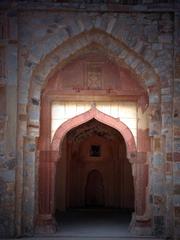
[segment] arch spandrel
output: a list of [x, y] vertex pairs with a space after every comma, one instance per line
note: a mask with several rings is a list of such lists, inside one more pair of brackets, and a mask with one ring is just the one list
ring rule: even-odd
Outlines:
[[[60, 65], [67, 61], [67, 59], [82, 49], [87, 47], [93, 43], [98, 45], [110, 52], [120, 60], [130, 67], [135, 73], [145, 80], [143, 84], [145, 88], [153, 85], [158, 82], [158, 77], [150, 63], [142, 59], [140, 55], [131, 49], [123, 42], [113, 37], [109, 34], [100, 30], [96, 29], [92, 29], [92, 30], [85, 32], [79, 34], [68, 39], [57, 47], [39, 62], [39, 64], [34, 68], [31, 80], [40, 84], [41, 84], [43, 88], [49, 75]], [[140, 67], [137, 67], [137, 65], [143, 67], [139, 69]], [[130, 61], [130, 59], [134, 59], [134, 61]]]
[[[49, 54], [37, 65], [32, 74], [30, 85], [29, 97], [28, 114], [28, 119], [31, 123], [31, 117], [33, 114], [32, 110], [33, 106], [32, 100], [34, 97], [39, 98], [41, 94], [41, 92], [50, 76], [70, 58], [74, 54], [93, 43], [97, 44], [101, 46], [108, 52], [108, 51], [118, 59], [122, 62], [123, 61], [138, 77], [140, 85], [146, 90], [151, 89], [151, 95], [152, 93], [153, 86], [159, 86], [159, 79], [157, 75], [150, 64], [146, 61], [142, 59], [142, 57], [132, 50], [127, 47], [124, 43], [114, 38], [110, 35], [105, 32], [98, 30], [94, 29], [87, 32], [82, 33], [76, 36], [69, 39], [55, 49]], [[128, 59], [135, 59], [129, 63], [128, 64]], [[136, 66], [138, 61], [138, 66], [140, 65], [144, 66], [141, 68]], [[38, 121], [40, 119], [35, 119]]]

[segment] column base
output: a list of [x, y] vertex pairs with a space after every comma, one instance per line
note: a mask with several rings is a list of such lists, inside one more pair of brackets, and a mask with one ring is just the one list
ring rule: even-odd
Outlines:
[[57, 224], [53, 216], [51, 215], [39, 215], [37, 219], [35, 230], [35, 233], [38, 234], [51, 234], [56, 232], [57, 230]]
[[131, 233], [138, 236], [138, 235], [141, 236], [152, 236], [152, 226], [151, 219], [146, 216], [136, 216], [135, 213], [133, 213], [130, 225], [129, 224], [129, 229]]

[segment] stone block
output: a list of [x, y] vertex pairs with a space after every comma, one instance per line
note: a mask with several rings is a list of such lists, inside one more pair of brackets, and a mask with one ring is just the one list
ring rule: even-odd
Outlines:
[[162, 50], [163, 46], [161, 43], [153, 43], [152, 46], [152, 50], [159, 51], [157, 50]]
[[[87, 16], [87, 14], [82, 15], [84, 16], [81, 15], [81, 20], [83, 23], [85, 30], [87, 31], [93, 28], [93, 24], [92, 20], [90, 16]], [[94, 24], [95, 26], [95, 23]]]
[[30, 143], [26, 145], [26, 150], [29, 152], [34, 152], [36, 148], [36, 145], [34, 143]]
[[156, 56], [155, 52], [153, 51], [151, 50], [153, 49], [146, 49], [143, 54], [144, 58], [148, 61], [151, 62]]
[[144, 35], [146, 39], [147, 37], [148, 42], [153, 43], [151, 42], [155, 43], [153, 42], [158, 42], [158, 32], [157, 25], [155, 24], [149, 24], [151, 25], [147, 25], [144, 29]]
[[[47, 33], [50, 33], [50, 30], [53, 28], [50, 27], [46, 29], [47, 28], [43, 27], [42, 28], [43, 24], [40, 29], [39, 27], [38, 30], [34, 31], [34, 38], [40, 41], [43, 41], [41, 40], [45, 37], [49, 37], [47, 35]], [[53, 31], [52, 32], [53, 34]]]
[[152, 120], [149, 125], [149, 136], [155, 136], [160, 135], [160, 131], [161, 127], [160, 126], [160, 122], [155, 122], [157, 121], [152, 122]]
[[153, 86], [156, 82], [156, 78], [155, 80], [154, 76], [147, 76], [149, 77], [145, 77], [145, 85], [148, 87]]
[[170, 87], [166, 87], [168, 88], [161, 88], [161, 94], [164, 95], [170, 95], [171, 90]]
[[111, 33], [114, 26], [116, 22], [116, 18], [111, 18], [109, 21], [106, 32], [109, 33]]
[[[81, 31], [84, 31], [85, 29], [84, 22], [79, 18], [78, 17], [77, 24], [78, 24]], [[97, 21], [97, 26], [101, 25], [100, 24], [101, 18], [96, 17], [98, 18], [96, 19]]]
[[173, 169], [172, 164], [171, 162], [166, 162], [166, 166], [165, 164], [166, 169], [164, 170], [166, 170], [166, 174], [171, 174]]
[[173, 202], [174, 206], [180, 206], [180, 195], [178, 194], [174, 194], [173, 198]]
[[166, 103], [161, 103], [161, 113], [169, 113], [167, 112], [171, 113], [172, 109], [172, 103], [170, 102], [171, 103], [167, 102], [164, 102]]
[[154, 147], [153, 148], [155, 152], [160, 152], [161, 146], [161, 139], [159, 138], [154, 138]]
[[180, 175], [176, 176], [173, 177], [174, 184], [180, 184]]
[[178, 139], [177, 138], [174, 142], [174, 152], [179, 153], [180, 153], [180, 140]]
[[171, 34], [160, 34], [158, 38], [159, 38], [159, 42], [162, 43], [166, 43], [171, 44], [173, 40], [173, 35]]
[[175, 68], [175, 78], [180, 78], [180, 65], [176, 65]]
[[165, 193], [164, 184], [163, 183], [159, 184], [160, 183], [154, 180], [153, 191], [153, 193], [157, 195], [161, 195]]
[[166, 135], [165, 147], [165, 151], [168, 153], [170, 153], [172, 151], [172, 147], [173, 143], [172, 140], [172, 136], [169, 136], [168, 133], [168, 129], [166, 133], [166, 131], [163, 132], [162, 130], [162, 134], [165, 135]]
[[0, 210], [0, 232], [1, 236], [0, 234], [1, 239], [7, 238], [10, 237], [14, 237], [14, 232], [15, 228], [14, 221], [14, 217], [13, 213], [14, 211], [14, 207], [12, 205], [8, 205], [10, 206], [2, 208]]
[[174, 185], [174, 194], [180, 195], [180, 184], [176, 184], [178, 185]]
[[21, 104], [27, 104], [28, 102], [28, 91], [26, 87], [27, 86], [20, 86], [22, 87], [20, 91], [19, 89], [19, 94], [18, 103]]
[[180, 114], [179, 110], [175, 109], [174, 114], [174, 121], [173, 122], [174, 126], [179, 127], [180, 126], [180, 122], [179, 115]]
[[[140, 60], [136, 58], [135, 59], [131, 64], [132, 69], [135, 69], [136, 67], [140, 62]], [[150, 85], [153, 85], [154, 83], [151, 84], [151, 81], [154, 82], [154, 79], [151, 78], [149, 81], [147, 79], [147, 86], [150, 81]]]
[[172, 100], [172, 96], [170, 95], [162, 95], [161, 97], [162, 103], [169, 102], [173, 101]]
[[[178, 97], [180, 94], [180, 81], [175, 81], [174, 84], [174, 92]], [[180, 69], [180, 66], [179, 67]]]
[[15, 157], [10, 157], [6, 159], [5, 160], [3, 163], [3, 167], [9, 170], [11, 170], [15, 169], [17, 161]]
[[159, 26], [159, 32], [162, 33], [171, 33], [173, 30], [172, 25], [173, 27], [173, 23], [171, 22], [164, 21], [160, 21]]
[[150, 104], [154, 104], [159, 103], [159, 95], [157, 93], [153, 93], [153, 92], [149, 94], [149, 102]]
[[9, 18], [9, 38], [12, 40], [17, 40], [17, 17], [16, 16], [12, 16], [10, 17]]
[[166, 156], [167, 161], [172, 161], [172, 153], [167, 153]]
[[175, 64], [178, 65], [180, 65], [180, 54], [176, 54], [175, 60]]
[[7, 62], [8, 76], [7, 81], [8, 85], [12, 85], [17, 86], [17, 46], [14, 44], [10, 44], [12, 45], [8, 45], [7, 52]]
[[180, 162], [174, 162], [173, 168], [174, 172], [179, 172], [180, 174]]
[[166, 128], [171, 126], [172, 122], [172, 116], [169, 114], [162, 114], [162, 128]]
[[180, 138], [180, 127], [174, 127], [174, 137], [176, 138]]
[[176, 151], [173, 155], [175, 163], [176, 162], [180, 162], [180, 153], [176, 153]]
[[180, 219], [180, 207], [175, 207], [174, 209], [175, 213], [175, 217], [179, 217]]
[[164, 161], [162, 153], [154, 153], [153, 158], [153, 167], [158, 168], [156, 167], [161, 167], [164, 163]]
[[154, 203], [153, 208], [153, 214], [156, 215], [163, 215], [164, 213], [164, 209], [159, 205], [155, 205]]
[[143, 48], [144, 50], [144, 41], [140, 40], [141, 41], [137, 41], [136, 45], [134, 46], [134, 50], [137, 52], [141, 52], [142, 50]]
[[[174, 229], [175, 233], [175, 237], [176, 236], [175, 240], [179, 240], [180, 239], [180, 217], [176, 217], [175, 220], [175, 225], [174, 223], [175, 227]], [[178, 235], [179, 237], [177, 237]]]
[[163, 235], [165, 226], [164, 216], [154, 216], [154, 232], [156, 236], [160, 236]]
[[165, 182], [166, 186], [166, 194], [167, 194], [166, 196], [165, 203], [167, 207], [171, 204], [172, 200], [173, 189], [172, 185], [173, 183], [171, 174], [172, 174], [172, 170], [171, 173], [169, 173], [171, 172], [165, 173], [170, 175], [166, 175], [165, 179], [166, 183]]
[[178, 96], [174, 95], [174, 107], [176, 112], [176, 110], [180, 111], [180, 106], [179, 101], [180, 103], [180, 96]]
[[154, 196], [154, 202], [153, 200], [154, 204], [159, 205], [163, 204], [164, 202], [164, 197], [163, 196], [155, 195]]
[[11, 182], [15, 181], [15, 171], [13, 170], [2, 170], [0, 173], [0, 179], [1, 177], [3, 181], [6, 182]]
[[30, 119], [33, 121], [39, 121], [39, 116], [40, 118], [39, 113], [40, 115], [39, 110], [39, 106], [34, 106], [36, 105], [32, 106], [30, 110], [29, 109], [29, 114], [28, 114]]

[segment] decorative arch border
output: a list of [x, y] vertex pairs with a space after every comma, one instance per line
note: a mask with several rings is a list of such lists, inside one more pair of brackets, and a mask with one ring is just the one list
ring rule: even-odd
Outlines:
[[137, 150], [136, 145], [133, 134], [132, 133], [128, 127], [118, 118], [117, 119], [110, 116], [100, 111], [95, 107], [93, 107], [88, 111], [72, 118], [63, 123], [56, 131], [51, 144], [51, 152], [57, 154], [53, 154], [53, 158], [51, 159], [56, 162], [58, 158], [57, 155], [62, 155], [61, 154], [61, 149], [60, 147], [65, 136], [70, 130], [87, 122], [91, 120], [91, 119], [95, 119], [100, 122], [105, 124], [117, 130], [123, 137], [125, 141], [127, 150], [127, 157], [132, 163], [135, 162]]
[[93, 119], [95, 119], [100, 122], [117, 130], [121, 134], [124, 139], [126, 146], [127, 154], [127, 158], [132, 165], [132, 173], [134, 181], [135, 203], [135, 212], [132, 217], [130, 228], [132, 225], [132, 232], [135, 229], [137, 222], [145, 224], [149, 223], [149, 217], [144, 216], [145, 212], [145, 201], [146, 201], [144, 193], [145, 189], [145, 185], [141, 185], [142, 177], [142, 173], [145, 172], [144, 164], [140, 163], [138, 158], [138, 154], [134, 137], [129, 128], [118, 118], [114, 118], [100, 111], [94, 106], [88, 111], [72, 118], [63, 123], [56, 131], [51, 144], [51, 148], [49, 152], [45, 150], [45, 154], [43, 158], [42, 157], [40, 162], [39, 183], [39, 188], [38, 192], [39, 196], [39, 206], [37, 227], [37, 231], [41, 233], [41, 228], [43, 233], [48, 232], [56, 232], [54, 214], [55, 209], [54, 202], [55, 185], [56, 165], [62, 154], [61, 150], [62, 143], [66, 135], [70, 130], [83, 124]]
[[[143, 60], [142, 56], [131, 49], [123, 42], [100, 30], [96, 29], [92, 29], [92, 30], [85, 32], [79, 34], [67, 40], [57, 47], [54, 50], [41, 60], [41, 61], [34, 69], [31, 76], [30, 83], [30, 87], [28, 105], [28, 125], [35, 125], [37, 129], [39, 125], [39, 116], [34, 118], [35, 114], [33, 113], [36, 111], [40, 112], [40, 105], [34, 103], [40, 102], [40, 98], [42, 90], [46, 84], [47, 80], [56, 70], [59, 67], [66, 62], [69, 58], [82, 49], [87, 47], [93, 43], [95, 43], [103, 47], [107, 51], [108, 51], [118, 59], [126, 64], [139, 77], [140, 81], [140, 85], [144, 87], [148, 92], [149, 96], [150, 95], [156, 96], [157, 101], [161, 101], [157, 90], [159, 85], [159, 77], [154, 70], [150, 63], [144, 60]], [[31, 135], [31, 129], [27, 132]], [[38, 131], [37, 134], [38, 137]]]

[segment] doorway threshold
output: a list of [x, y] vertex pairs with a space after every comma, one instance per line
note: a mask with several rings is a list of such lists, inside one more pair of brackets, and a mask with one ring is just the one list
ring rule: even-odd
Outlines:
[[[115, 239], [124, 238], [137, 239], [137, 236], [133, 236], [129, 230], [129, 226], [131, 219], [131, 213], [126, 212], [119, 209], [99, 208], [90, 208], [86, 209], [82, 208], [80, 209], [69, 209], [65, 212], [59, 212], [56, 217], [57, 223], [57, 231], [54, 235], [54, 237], [80, 239]], [[147, 236], [147, 239], [152, 238]]]

